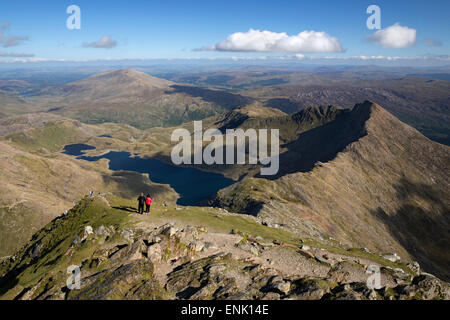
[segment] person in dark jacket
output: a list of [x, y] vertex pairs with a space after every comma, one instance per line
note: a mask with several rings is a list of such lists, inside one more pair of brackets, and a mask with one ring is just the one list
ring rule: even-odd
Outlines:
[[139, 214], [143, 214], [144, 212], [144, 207], [146, 202], [146, 198], [143, 193], [141, 193], [137, 200], [138, 202], [138, 212]]

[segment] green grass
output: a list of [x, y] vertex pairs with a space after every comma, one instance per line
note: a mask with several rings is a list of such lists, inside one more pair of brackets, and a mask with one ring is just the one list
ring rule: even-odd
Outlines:
[[62, 122], [57, 123], [55, 122], [49, 122], [41, 128], [35, 129], [25, 133], [24, 132], [10, 135], [5, 138], [9, 139], [18, 146], [26, 150], [39, 150], [40, 148], [44, 148], [51, 152], [56, 152], [61, 150], [65, 145], [82, 140], [83, 135], [72, 123]]
[[[186, 224], [206, 226], [212, 231], [218, 232], [229, 233], [233, 229], [241, 234], [247, 234], [253, 236], [260, 236], [266, 240], [270, 241], [277, 240], [294, 245], [305, 244], [315, 248], [322, 248], [332, 253], [350, 257], [370, 260], [382, 266], [394, 268], [402, 268], [406, 273], [414, 274], [411, 270], [407, 268], [405, 263], [392, 262], [378, 255], [363, 250], [358, 248], [352, 248], [347, 250], [338, 246], [328, 245], [313, 239], [302, 239], [295, 235], [285, 230], [267, 227], [260, 224], [244, 216], [233, 216], [221, 215], [218, 209], [197, 207], [180, 207], [181, 210], [171, 207], [165, 207], [158, 205], [154, 205], [149, 219], [157, 221], [160, 220], [167, 220], [178, 221]], [[124, 200], [116, 197], [115, 202], [132, 206], [136, 204], [132, 201]]]
[[365, 259], [369, 260], [378, 264], [385, 267], [397, 268], [401, 268], [406, 272], [410, 274], [415, 274], [408, 268], [407, 268], [405, 263], [393, 262], [373, 253], [367, 252], [361, 249], [357, 248], [351, 248], [347, 250], [339, 247], [336, 247], [325, 244], [313, 239], [306, 239], [302, 242], [309, 246], [317, 248], [322, 248], [332, 253], [343, 255], [356, 258]]
[[[53, 221], [34, 235], [28, 246], [24, 247], [17, 255], [19, 259], [6, 265], [0, 266], [0, 274], [12, 269], [21, 270], [17, 276], [10, 276], [7, 283], [3, 283], [0, 292], [0, 298], [7, 298], [11, 295], [18, 294], [14, 289], [18, 283], [23, 288], [32, 288], [42, 279], [41, 286], [46, 286], [66, 275], [67, 267], [74, 264], [79, 265], [91, 256], [102, 245], [101, 240], [88, 241], [79, 245], [72, 255], [67, 254], [76, 236], [83, 233], [85, 226], [92, 226], [94, 230], [101, 226], [113, 226], [117, 229], [132, 228], [143, 221], [141, 219], [149, 219], [149, 222], [157, 224], [169, 221], [196, 226], [203, 226], [214, 232], [230, 233], [232, 229], [238, 233], [256, 237], [259, 236], [268, 241], [276, 240], [296, 245], [303, 243], [316, 248], [324, 248], [330, 252], [356, 258], [364, 258], [384, 266], [403, 269], [407, 272], [412, 273], [404, 264], [391, 262], [379, 256], [357, 249], [346, 250], [342, 248], [324, 244], [313, 239], [301, 239], [295, 235], [284, 230], [267, 227], [245, 216], [227, 215], [221, 214], [219, 210], [214, 208], [192, 207], [168, 207], [159, 204], [153, 205], [151, 215], [143, 216], [131, 212], [135, 202], [114, 196], [108, 196], [107, 199], [111, 206], [99, 198], [86, 198], [82, 200], [70, 211], [68, 216]], [[30, 252], [37, 242], [42, 243], [42, 249], [38, 261], [32, 261]], [[129, 211], [122, 210], [127, 207]], [[118, 241], [113, 239], [109, 241]]]
[[[91, 255], [95, 249], [93, 245], [81, 247], [71, 259], [66, 255], [76, 236], [82, 233], [85, 226], [90, 225], [95, 229], [102, 225], [109, 226], [120, 227], [125, 225], [129, 215], [122, 211], [112, 210], [103, 202], [99, 200], [86, 198], [80, 201], [78, 205], [71, 210], [66, 218], [53, 221], [34, 235], [28, 247], [24, 247], [20, 253], [23, 258], [18, 260], [17, 264], [6, 266], [10, 270], [12, 266], [16, 269], [24, 269], [17, 278], [12, 278], [7, 286], [0, 290], [0, 297], [9, 287], [19, 284], [24, 287], [29, 287], [34, 285], [41, 279], [45, 277], [49, 274], [54, 274], [58, 272], [65, 272], [68, 266], [72, 264], [80, 264], [82, 260]], [[42, 250], [36, 264], [32, 261], [29, 251], [39, 241], [42, 245]]]
[[[254, 236], [260, 236], [267, 240], [279, 240], [287, 243], [300, 244], [300, 239], [292, 233], [280, 229], [270, 228], [262, 225], [257, 222], [250, 219], [245, 216], [239, 216], [235, 215], [231, 216], [226, 215], [222, 215], [218, 209], [203, 207], [178, 207], [182, 209], [177, 211], [175, 207], [165, 207], [159, 204], [154, 204], [151, 213], [147, 218], [156, 222], [163, 220], [179, 221], [185, 224], [207, 227], [211, 231], [226, 233], [230, 233], [234, 228], [234, 230]], [[109, 197], [108, 200], [113, 207], [119, 206], [126, 207], [136, 207], [136, 202], [115, 197]], [[119, 211], [118, 209], [113, 209]]]
[[[382, 266], [394, 268], [402, 268], [406, 273], [414, 274], [411, 270], [407, 268], [405, 263], [392, 262], [376, 254], [370, 253], [358, 248], [352, 248], [347, 250], [338, 246], [335, 240], [336, 246], [326, 244], [313, 239], [302, 239], [294, 234], [284, 230], [264, 226], [244, 216], [235, 216], [221, 215], [218, 209], [197, 207], [180, 207], [181, 211], [173, 207], [166, 207], [159, 205], [153, 205], [151, 215], [147, 218], [156, 221], [161, 220], [169, 220], [181, 222], [185, 224], [207, 226], [211, 231], [229, 233], [233, 229], [241, 234], [247, 234], [253, 236], [260, 236], [266, 240], [270, 241], [277, 240], [287, 243], [296, 245], [303, 244], [316, 248], [322, 248], [332, 253], [350, 257], [370, 260]], [[122, 199], [117, 197], [109, 198], [111, 204], [119, 205], [134, 206], [136, 202]]]
[[0, 257], [9, 255], [16, 250], [19, 249], [18, 244], [26, 242], [27, 238], [30, 234], [28, 232], [30, 229], [35, 231], [37, 230], [36, 226], [39, 221], [27, 214], [30, 209], [21, 203], [11, 208], [7, 207], [0, 207], [0, 240], [1, 246], [0, 253]]

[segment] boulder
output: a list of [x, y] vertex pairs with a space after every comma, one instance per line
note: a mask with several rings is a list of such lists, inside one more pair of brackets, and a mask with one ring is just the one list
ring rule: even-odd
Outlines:
[[218, 245], [217, 247], [216, 243], [212, 242], [206, 242], [205, 244], [205, 248], [208, 249], [213, 249], [211, 250], [218, 249]]
[[161, 262], [162, 258], [162, 249], [159, 243], [157, 243], [155, 244], [150, 246], [147, 251], [147, 257], [151, 262], [156, 263]]
[[160, 243], [162, 241], [161, 237], [157, 236], [153, 236], [151, 240], [151, 243], [154, 244]]
[[299, 249], [298, 252], [300, 254], [306, 258], [310, 259], [308, 258], [310, 258], [314, 259], [314, 255], [307, 251], [305, 251], [301, 249]]
[[39, 242], [37, 242], [34, 246], [32, 250], [31, 257], [33, 259], [35, 259], [39, 257], [42, 247], [42, 244], [39, 240]]
[[420, 275], [421, 271], [421, 269], [420, 265], [417, 261], [413, 261], [413, 262], [407, 264], [407, 267], [413, 272], [418, 275]]
[[254, 246], [247, 243], [240, 243], [236, 246], [240, 249], [250, 253], [255, 256], [257, 256], [259, 255], [259, 251], [257, 247]]
[[281, 293], [285, 295], [287, 295], [289, 292], [291, 288], [291, 284], [289, 282], [285, 281], [280, 281], [282, 282], [277, 282], [272, 284], [270, 288]]
[[84, 233], [85, 231], [85, 236], [91, 235], [94, 234], [93, 228], [90, 226], [85, 226]]
[[132, 230], [128, 229], [123, 229], [120, 231], [120, 235], [130, 243], [132, 243], [134, 240], [134, 232]]
[[177, 230], [174, 226], [170, 226], [166, 227], [166, 228], [162, 230], [161, 234], [165, 235], [169, 237], [173, 237], [176, 234]]
[[200, 252], [205, 248], [205, 244], [203, 242], [199, 241], [194, 241], [189, 244], [189, 249], [190, 249], [195, 252]]
[[447, 300], [450, 299], [450, 286], [437, 278], [433, 276], [424, 274], [415, 277], [412, 281], [410, 285], [404, 286], [400, 288], [400, 294], [404, 296], [407, 299], [412, 298], [428, 300], [441, 299]]
[[95, 231], [95, 234], [98, 236], [103, 236], [108, 237], [112, 236], [115, 232], [114, 227], [110, 226], [111, 227], [106, 227], [102, 225]]
[[396, 262], [402, 259], [395, 253], [392, 254], [384, 255], [383, 258], [388, 260], [392, 262]]
[[132, 244], [124, 247], [119, 248], [119, 250], [112, 254], [111, 258], [111, 262], [116, 263], [125, 264], [134, 261], [143, 259], [144, 257], [142, 253], [145, 251], [146, 247], [143, 241], [137, 241]]

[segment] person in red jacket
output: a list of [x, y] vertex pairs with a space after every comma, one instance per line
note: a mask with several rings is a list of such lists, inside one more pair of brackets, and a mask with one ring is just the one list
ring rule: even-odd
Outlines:
[[151, 205], [154, 200], [151, 198], [149, 194], [148, 193], [145, 199], [146, 209], [146, 213], [150, 213], [150, 209]]

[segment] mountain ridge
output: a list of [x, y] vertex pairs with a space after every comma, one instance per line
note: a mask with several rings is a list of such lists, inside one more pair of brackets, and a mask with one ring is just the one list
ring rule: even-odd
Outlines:
[[[87, 197], [81, 200], [65, 215], [58, 217], [34, 235], [30, 242], [12, 256], [0, 262], [0, 297], [4, 299], [27, 300], [103, 300], [112, 299], [145, 300], [251, 299], [330, 300], [354, 299], [363, 300], [446, 299], [450, 296], [450, 285], [420, 270], [420, 264], [391, 261], [392, 256], [381, 257], [366, 250], [351, 248], [346, 249], [335, 243], [331, 245], [312, 240], [300, 239], [283, 230], [262, 226], [253, 219], [212, 208], [177, 208], [155, 204], [151, 217], [132, 214], [124, 199], [100, 194], [93, 197]], [[69, 288], [67, 276], [68, 265], [80, 267], [80, 288]], [[374, 290], [367, 282], [367, 271], [374, 264], [380, 267], [380, 287]], [[168, 217], [173, 223], [167, 223]]]
[[44, 90], [42, 94], [59, 95], [72, 99], [76, 101], [80, 99], [80, 95], [87, 95], [93, 99], [99, 99], [138, 95], [151, 94], [150, 92], [168, 88], [175, 83], [170, 81], [153, 77], [145, 73], [137, 71], [133, 69], [120, 69], [93, 75], [87, 78], [59, 86]]
[[[355, 119], [360, 118], [360, 133], [354, 141], [347, 145], [330, 160], [316, 162], [314, 166], [303, 172], [288, 172], [271, 180], [260, 178], [246, 178], [234, 185], [220, 191], [213, 203], [233, 211], [255, 215], [267, 223], [285, 225], [287, 229], [302, 235], [329, 236], [378, 251], [398, 251], [401, 255], [412, 256], [423, 265], [444, 278], [450, 277], [447, 272], [450, 261], [446, 248], [446, 231], [450, 224], [448, 213], [448, 195], [450, 191], [447, 174], [450, 161], [450, 148], [431, 141], [413, 128], [401, 122], [381, 107], [369, 102], [356, 105], [349, 115]], [[294, 153], [289, 158], [280, 157], [280, 168], [298, 154]], [[322, 139], [326, 141], [334, 137], [336, 131], [330, 130]], [[423, 225], [428, 218], [427, 228], [421, 231], [413, 222]], [[405, 215], [405, 208], [412, 210], [411, 216]], [[295, 143], [302, 147], [302, 135]], [[312, 130], [322, 131], [329, 124]], [[408, 221], [410, 230], [401, 226]], [[354, 230], [348, 230], [346, 225], [352, 225]], [[422, 238], [427, 238], [430, 243], [423, 242]], [[299, 150], [311, 150], [307, 147]], [[376, 235], [382, 235], [380, 240]]]

